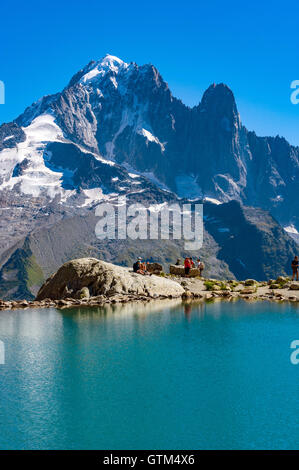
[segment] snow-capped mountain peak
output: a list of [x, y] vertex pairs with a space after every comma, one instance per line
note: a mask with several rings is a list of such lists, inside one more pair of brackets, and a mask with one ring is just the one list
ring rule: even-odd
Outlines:
[[128, 70], [129, 64], [123, 61], [117, 57], [112, 55], [107, 54], [104, 58], [96, 62], [90, 63], [88, 69], [79, 80], [79, 83], [85, 84], [97, 78], [100, 78], [104, 76], [108, 73], [118, 74], [121, 71]]
[[[295, 205], [289, 204], [296, 194], [299, 168], [299, 149], [291, 147], [284, 139], [259, 138], [242, 125], [232, 90], [223, 83], [211, 85], [204, 94], [199, 105], [191, 109], [172, 96], [167, 84], [153, 65], [138, 65], [133, 62], [128, 63], [115, 56], [109, 54], [97, 61], [92, 61], [75, 74], [67, 86], [59, 93], [43, 98], [28, 108], [13, 124], [20, 127], [3, 129], [3, 141], [0, 134], [0, 150], [4, 148], [0, 163], [2, 184], [12, 188], [34, 173], [29, 169], [41, 158], [45, 160], [47, 177], [54, 167], [44, 157], [49, 154], [50, 145], [56, 172], [61, 167], [58, 157], [64, 160], [64, 154], [68, 154], [68, 171], [72, 162], [83, 159], [77, 155], [78, 148], [90, 161], [90, 175], [96, 158], [109, 161], [155, 181], [182, 197], [209, 197], [221, 202], [236, 199], [245, 203], [273, 209], [273, 213], [287, 226], [293, 224], [298, 229]], [[49, 133], [49, 126], [44, 126], [44, 122], [35, 118], [43, 115], [52, 116], [51, 127], [58, 126], [59, 135], [54, 142]], [[79, 191], [82, 183], [80, 177], [72, 186]], [[16, 145], [14, 151], [6, 151], [12, 149], [13, 143], [20, 144], [20, 138], [26, 139], [26, 144]], [[44, 184], [45, 193], [49, 194], [49, 185]], [[7, 163], [9, 155], [12, 161], [8, 171]], [[23, 155], [26, 146], [29, 156]], [[32, 131], [38, 136], [33, 141]], [[11, 168], [19, 163], [21, 168]], [[25, 186], [19, 184], [21, 192]], [[113, 178], [120, 177], [113, 173]], [[60, 149], [63, 143], [65, 150]]]
[[124, 61], [117, 57], [109, 54], [105, 54], [107, 55], [99, 61], [99, 66], [101, 66], [103, 68], [107, 68], [112, 71], [117, 72], [119, 68], [127, 68], [129, 64], [125, 63]]

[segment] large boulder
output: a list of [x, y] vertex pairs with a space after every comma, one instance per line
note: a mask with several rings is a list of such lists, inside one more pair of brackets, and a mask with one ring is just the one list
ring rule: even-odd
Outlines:
[[[184, 266], [178, 265], [170, 265], [169, 270], [170, 274], [181, 276], [185, 276], [185, 270]], [[201, 276], [201, 272], [199, 269], [195, 268], [191, 268], [189, 272], [188, 278], [189, 277], [194, 277]]]
[[165, 296], [180, 297], [184, 291], [181, 285], [174, 281], [153, 275], [143, 275], [134, 273], [127, 268], [118, 266], [93, 258], [83, 258], [70, 261], [61, 266], [58, 271], [49, 278], [42, 286], [37, 295], [36, 300], [50, 299], [55, 300], [71, 297], [76, 298], [78, 294], [83, 288], [87, 287], [91, 296], [105, 295], [108, 296], [116, 294], [138, 294], [153, 297]]
[[155, 274], [160, 274], [163, 270], [162, 264], [154, 262], [156, 263], [151, 263], [147, 264], [147, 272]]

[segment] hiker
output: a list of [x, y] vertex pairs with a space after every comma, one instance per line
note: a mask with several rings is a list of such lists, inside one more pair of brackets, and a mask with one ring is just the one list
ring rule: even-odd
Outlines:
[[195, 263], [193, 261], [192, 257], [188, 258], [190, 259], [191, 267], [194, 268], [195, 267]]
[[143, 274], [149, 275], [151, 274], [147, 272], [147, 265], [150, 263], [148, 262], [145, 262], [141, 263], [141, 265], [140, 269], [142, 270]]
[[186, 257], [184, 263], [185, 272], [185, 276], [188, 276], [191, 268], [191, 263], [190, 258]]
[[152, 275], [152, 273], [147, 272], [147, 264], [149, 264], [149, 262], [142, 262], [142, 258], [140, 257], [139, 256], [137, 260], [133, 265], [133, 272], [136, 273], [143, 275]]
[[180, 258], [179, 260], [178, 258], [175, 264], [175, 266], [180, 266], [181, 264]]
[[296, 279], [295, 278], [296, 275], [296, 278], [297, 282], [298, 280], [298, 271], [299, 263], [298, 256], [295, 256], [293, 260], [291, 265], [292, 267], [292, 273], [293, 271], [292, 280]]
[[138, 273], [143, 274], [143, 272], [142, 267], [143, 267], [141, 262], [142, 260], [141, 256], [140, 258], [139, 256], [137, 260], [133, 265], [133, 271], [134, 273]]
[[204, 264], [203, 263], [200, 259], [199, 257], [197, 260], [197, 268], [199, 269], [200, 273], [200, 277], [202, 276], [202, 272], [204, 268]]

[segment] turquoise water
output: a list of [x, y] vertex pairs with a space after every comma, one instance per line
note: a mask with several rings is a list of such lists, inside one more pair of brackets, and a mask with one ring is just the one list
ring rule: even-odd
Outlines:
[[0, 312], [0, 338], [6, 346], [6, 364], [0, 366], [0, 449], [282, 449], [298, 449], [299, 433], [299, 365], [295, 366], [290, 363], [290, 341], [299, 338], [299, 308], [289, 304], [229, 302], [183, 306], [180, 302], [169, 301], [145, 306], [130, 305], [106, 309], [34, 310]]

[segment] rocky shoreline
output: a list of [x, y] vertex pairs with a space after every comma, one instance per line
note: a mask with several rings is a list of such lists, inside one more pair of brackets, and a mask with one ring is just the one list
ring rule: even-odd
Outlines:
[[149, 302], [153, 300], [172, 299], [172, 296], [146, 296], [131, 294], [126, 295], [120, 294], [108, 297], [106, 296], [99, 296], [80, 299], [68, 298], [56, 300], [49, 299], [28, 301], [24, 300], [16, 301], [4, 301], [0, 300], [0, 310], [13, 310], [17, 309], [40, 308], [58, 308], [60, 309], [65, 308], [86, 306], [87, 307], [102, 307], [110, 304], [134, 302]]
[[151, 274], [147, 275], [135, 273], [129, 268], [118, 266], [93, 258], [82, 258], [69, 261], [61, 266], [58, 271], [45, 281], [38, 293], [35, 300], [30, 301], [24, 300], [0, 301], [0, 310], [34, 308], [67, 308], [84, 306], [89, 307], [100, 307], [110, 304], [136, 302], [146, 303], [157, 299], [176, 299], [188, 302], [195, 300], [210, 301], [217, 299], [233, 300], [237, 299], [252, 300], [265, 300], [299, 302], [299, 282], [294, 282], [289, 278], [280, 276], [275, 280], [270, 280], [266, 282], [259, 282], [253, 279], [248, 279], [244, 281], [207, 279], [200, 278], [195, 271], [193, 276], [185, 277], [183, 268], [179, 272], [172, 270], [169, 275], [162, 272], [158, 264], [153, 264]]
[[198, 296], [204, 300], [221, 299], [231, 299], [258, 300], [299, 302], [299, 282], [292, 281], [288, 278], [281, 276], [275, 280], [271, 280], [260, 282], [253, 279], [248, 279], [244, 281], [204, 279], [192, 279], [180, 280], [185, 290], [182, 298], [195, 298]]
[[154, 300], [172, 299], [181, 297], [182, 301], [189, 302], [195, 301], [231, 300], [243, 299], [249, 301], [278, 301], [299, 302], [299, 282], [290, 281], [288, 278], [281, 277], [276, 280], [270, 280], [267, 282], [258, 282], [252, 279], [244, 281], [224, 280], [189, 278], [184, 278], [172, 276], [167, 276], [173, 281], [179, 284], [183, 289], [183, 293], [179, 296], [171, 294], [157, 294], [149, 295], [134, 293], [118, 293], [107, 295], [101, 295], [82, 298], [78, 298], [66, 297], [62, 299], [53, 299], [47, 298], [39, 300], [28, 301], [24, 300], [14, 301], [4, 301], [0, 300], [0, 310], [10, 310], [34, 308], [58, 308], [60, 309], [82, 307], [103, 307], [110, 304], [117, 304], [135, 302], [140, 302], [147, 303]]

